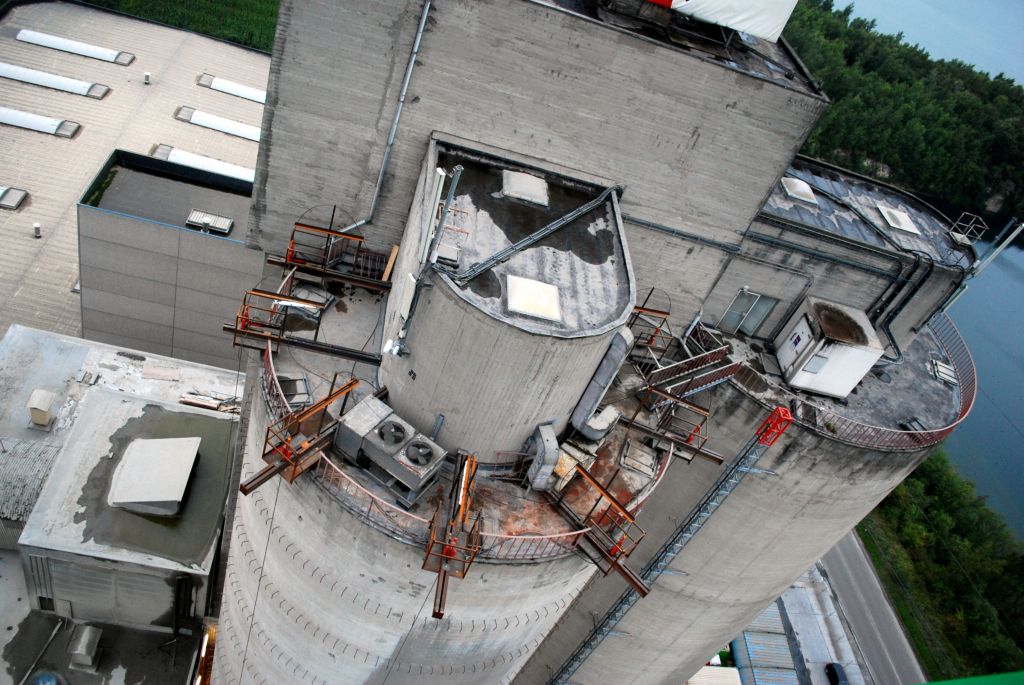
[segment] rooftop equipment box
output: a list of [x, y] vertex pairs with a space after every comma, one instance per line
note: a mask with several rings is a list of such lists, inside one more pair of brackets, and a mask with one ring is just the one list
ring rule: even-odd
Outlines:
[[846, 398], [883, 354], [884, 349], [865, 313], [841, 304], [808, 297], [792, 316], [774, 341], [779, 365], [785, 380], [792, 387], [836, 398]]

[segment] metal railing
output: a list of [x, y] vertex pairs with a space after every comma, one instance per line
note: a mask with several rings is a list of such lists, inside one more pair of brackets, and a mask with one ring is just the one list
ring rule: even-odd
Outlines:
[[[326, 458], [321, 458], [315, 467], [309, 471], [347, 510], [383, 532], [413, 544], [426, 545], [431, 522], [379, 497], [358, 483], [341, 468]], [[579, 539], [586, 530], [582, 529], [553, 535], [507, 535], [483, 533], [479, 559], [484, 560], [509, 561], [536, 561], [549, 560], [573, 554]], [[283, 419], [291, 410], [276, 375], [269, 341], [263, 355], [260, 371], [261, 387], [272, 421]], [[283, 294], [290, 294], [294, 280], [294, 268], [284, 280], [277, 291]], [[521, 453], [502, 453], [502, 461], [510, 465], [523, 460]]]
[[430, 520], [416, 515], [382, 499], [362, 486], [329, 459], [322, 457], [316, 467], [311, 471], [325, 487], [350, 512], [381, 530], [405, 540], [418, 544], [425, 545], [429, 536]]
[[580, 537], [587, 531], [582, 529], [565, 533], [550, 535], [508, 535], [481, 533], [482, 542], [479, 557], [483, 559], [529, 561], [535, 561], [553, 559], [574, 553]]
[[[845, 417], [833, 411], [814, 404], [778, 386], [773, 386], [775, 391], [781, 393], [788, 399], [795, 422], [829, 438], [862, 447], [891, 451], [915, 451], [935, 445], [942, 441], [968, 416], [975, 402], [977, 390], [976, 370], [969, 349], [951, 319], [944, 314], [938, 313], [929, 321], [928, 326], [947, 356], [956, 373], [959, 391], [959, 410], [954, 421], [940, 428], [919, 431], [894, 429], [866, 424]], [[734, 378], [745, 389], [766, 383], [764, 378], [745, 365]]]

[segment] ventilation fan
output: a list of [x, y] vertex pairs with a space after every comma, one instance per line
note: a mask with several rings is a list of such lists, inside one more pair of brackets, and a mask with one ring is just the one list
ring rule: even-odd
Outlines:
[[412, 463], [419, 466], [425, 466], [430, 463], [434, 456], [434, 452], [431, 446], [426, 443], [418, 441], [413, 441], [406, 449], [406, 458]]
[[386, 444], [395, 445], [399, 444], [405, 440], [407, 436], [406, 428], [401, 424], [394, 421], [386, 421], [377, 428], [377, 433], [381, 440]]

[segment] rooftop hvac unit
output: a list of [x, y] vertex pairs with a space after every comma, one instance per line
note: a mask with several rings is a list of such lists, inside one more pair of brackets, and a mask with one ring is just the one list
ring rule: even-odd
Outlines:
[[344, 456], [349, 462], [356, 463], [364, 438], [369, 434], [392, 413], [392, 409], [382, 401], [374, 397], [370, 396], [361, 401], [341, 417], [334, 438], [334, 448]]
[[372, 431], [366, 434], [360, 448], [365, 455], [376, 463], [386, 463], [412, 439], [416, 432], [410, 424], [396, 414], [392, 413], [378, 424]]
[[228, 235], [231, 231], [233, 227], [233, 219], [217, 215], [197, 209], [193, 208], [189, 213], [185, 223], [186, 227], [195, 229], [205, 232], [214, 233], [222, 235]]
[[394, 474], [401, 482], [412, 490], [418, 490], [435, 475], [442, 464], [446, 451], [421, 434], [417, 433], [409, 443], [402, 449], [394, 454], [394, 459], [401, 468], [394, 469]]

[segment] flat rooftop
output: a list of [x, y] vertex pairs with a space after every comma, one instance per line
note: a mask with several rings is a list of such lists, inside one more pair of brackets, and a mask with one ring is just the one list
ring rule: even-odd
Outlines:
[[[262, 120], [263, 105], [197, 84], [204, 73], [262, 89], [266, 88], [270, 56], [195, 34], [61, 1], [12, 6], [0, 19], [0, 62], [107, 86], [110, 92], [97, 99], [3, 78], [3, 107], [79, 123], [80, 131], [71, 139], [0, 124], [0, 185], [24, 189], [30, 194], [18, 211], [0, 210], [0, 238], [5, 246], [0, 261], [0, 288], [6, 294], [0, 306], [0, 335], [12, 322], [77, 335], [81, 330], [79, 296], [71, 291], [78, 278], [76, 203], [116, 148], [148, 156], [160, 144], [254, 169], [258, 143], [174, 118], [179, 107], [186, 106], [259, 128]], [[35, 45], [15, 38], [24, 28], [133, 54], [136, 58], [127, 66]], [[32, 239], [32, 224], [41, 223], [42, 239]], [[143, 72], [152, 73], [151, 85], [143, 84]]]
[[[803, 66], [782, 42], [775, 43], [744, 33], [694, 20], [674, 11], [670, 29], [639, 23], [634, 26], [620, 26], [624, 30], [642, 36], [669, 48], [687, 51], [735, 70], [791, 88], [814, 94], [822, 93]], [[595, 20], [602, 20], [603, 11], [599, 10], [597, 0], [535, 0]]]
[[[233, 416], [130, 396], [103, 387], [90, 393], [79, 405], [77, 421], [38, 499], [19, 541], [20, 545], [183, 572], [210, 572], [229, 480], [230, 458], [236, 423]], [[200, 436], [199, 458], [180, 512], [174, 517], [150, 516], [111, 506], [107, 501], [113, 477], [130, 444], [138, 438], [175, 438]]]
[[[46, 482], [36, 496], [18, 506], [31, 511], [22, 540], [27, 544], [94, 556], [185, 570], [209, 565], [219, 514], [226, 492], [230, 451], [237, 421], [234, 414], [204, 410], [180, 404], [181, 395], [196, 391], [212, 397], [230, 398], [241, 393], [241, 379], [229, 371], [13, 325], [0, 342], [0, 434], [13, 451], [43, 451], [53, 468], [35, 475]], [[176, 520], [153, 520], [107, 506], [107, 489], [115, 466], [132, 438], [192, 437], [201, 436], [200, 457], [181, 517]], [[55, 392], [54, 420], [47, 431], [30, 426], [25, 402], [35, 387]], [[5, 491], [12, 486], [7, 477], [20, 482], [19, 473], [3, 473]]]
[[[602, 203], [537, 242], [518, 251], [460, 287], [449, 278], [443, 279], [460, 297], [496, 319], [532, 333], [562, 336], [597, 335], [625, 322], [635, 301], [635, 287], [623, 230], [614, 201], [608, 196]], [[457, 248], [459, 261], [454, 271], [463, 272], [598, 198], [604, 189], [529, 170], [524, 170], [456, 152], [442, 152], [438, 161], [441, 167], [449, 170], [459, 163], [463, 171], [440, 244]], [[526, 314], [517, 304], [516, 279], [526, 279], [555, 287], [539, 296], [558, 310], [556, 314]], [[544, 204], [507, 195], [532, 188]]]
[[[762, 210], [762, 214], [779, 219], [798, 223], [839, 236], [884, 249], [908, 252], [923, 252], [939, 263], [969, 267], [975, 259], [972, 250], [953, 241], [948, 232], [952, 222], [935, 209], [909, 194], [880, 182], [804, 158], [797, 158], [785, 173], [783, 180], [776, 185]], [[814, 198], [813, 202], [790, 196], [783, 182], [787, 178], [798, 179], [809, 186]], [[913, 226], [911, 230], [894, 227], [891, 222], [900, 215], [884, 216], [882, 207], [905, 214]]]
[[[734, 350], [732, 357], [746, 361], [761, 377], [752, 383], [744, 378], [750, 378], [741, 374], [735, 378], [751, 394], [773, 406], [791, 406], [792, 399], [799, 399], [805, 406], [821, 408], [819, 414], [832, 413], [862, 424], [898, 431], [908, 430], [904, 424], [915, 417], [926, 430], [936, 430], [952, 424], [957, 418], [960, 407], [960, 388], [943, 382], [932, 373], [931, 366], [933, 359], [949, 364], [950, 360], [931, 329], [925, 325], [904, 351], [904, 361], [897, 365], [879, 365], [866, 375], [847, 398], [840, 400], [799, 390], [786, 385], [782, 377], [768, 370], [763, 358], [763, 348], [758, 344], [726, 336]], [[799, 417], [828, 431], [817, 415], [806, 415]]]
[[229, 236], [234, 239], [243, 239], [247, 227], [250, 198], [243, 195], [124, 166], [116, 165], [110, 169], [109, 184], [95, 205], [100, 208], [187, 230], [196, 230], [186, 227], [186, 220], [193, 209], [231, 219], [234, 223]]

